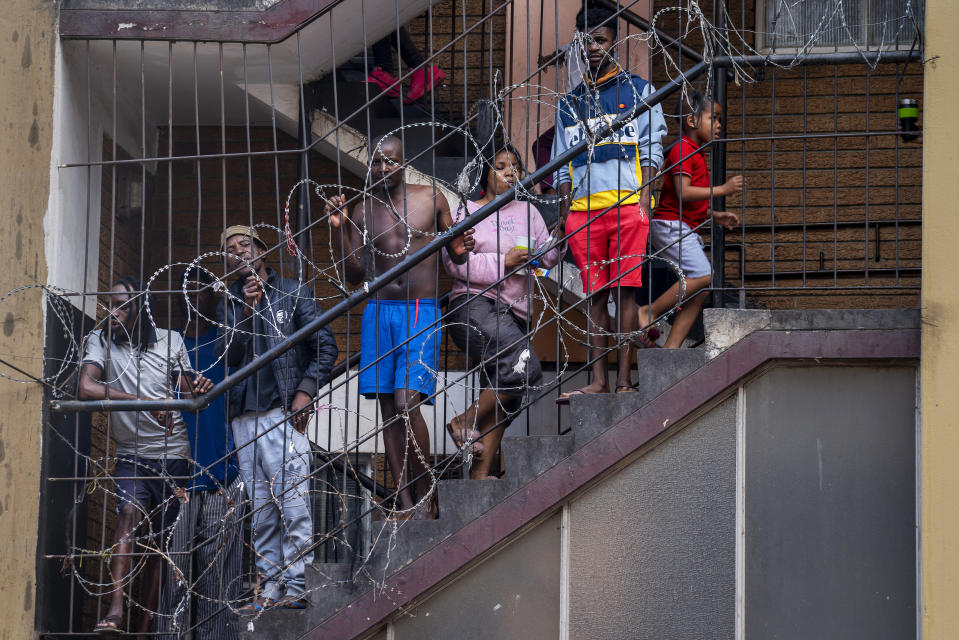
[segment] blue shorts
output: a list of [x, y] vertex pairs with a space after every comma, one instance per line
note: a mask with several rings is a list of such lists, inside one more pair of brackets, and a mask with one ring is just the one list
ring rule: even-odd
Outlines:
[[[440, 311], [436, 300], [431, 299], [409, 300], [370, 300], [364, 310], [361, 325], [361, 350], [359, 384], [359, 392], [368, 398], [378, 394], [392, 394], [395, 389], [415, 390], [427, 396], [432, 395], [435, 389], [434, 373], [438, 367], [440, 327], [437, 321]], [[374, 366], [370, 366], [380, 355], [384, 357]]]

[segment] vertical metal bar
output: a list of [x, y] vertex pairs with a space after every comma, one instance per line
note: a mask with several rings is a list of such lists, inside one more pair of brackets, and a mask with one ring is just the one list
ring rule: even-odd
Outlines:
[[[147, 158], [146, 126], [146, 86], [145, 63], [145, 41], [140, 41], [139, 75], [141, 100], [141, 145], [140, 158]], [[140, 267], [138, 276], [139, 282], [143, 283], [143, 258], [145, 250], [145, 190], [141, 190], [140, 237], [139, 247]], [[128, 613], [133, 610], [133, 581], [130, 581], [128, 587]], [[136, 389], [141, 389], [141, 370], [138, 366], [136, 370]], [[139, 451], [139, 429], [137, 429], [135, 438], [134, 449]], [[145, 186], [145, 163], [141, 163], [141, 177]], [[139, 323], [137, 329], [139, 341], [143, 339]], [[135, 547], [131, 547], [131, 553], [136, 554]], [[130, 571], [133, 567], [133, 559], [131, 558]]]
[[[713, 220], [710, 227], [712, 238], [711, 249], [713, 300], [713, 307], [720, 308], [725, 307], [725, 229]], [[726, 143], [720, 138], [713, 142], [711, 153], [711, 164], [712, 184], [723, 184], [726, 180]], [[726, 55], [729, 49], [725, 21], [725, 0], [716, 0], [713, 9], [713, 21], [718, 35], [717, 46], [719, 55]], [[726, 69], [722, 67], [713, 68], [714, 99], [721, 107], [725, 118], [727, 110]], [[725, 197], [713, 194], [712, 203], [713, 210], [725, 211]]]
[[[452, 111], [455, 100], [456, 74], [456, 46], [449, 47], [450, 57], [450, 70], [449, 79], [450, 93], [447, 114], [447, 118], [450, 122], [454, 120], [453, 111]], [[455, 0], [449, 3], [450, 9], [450, 42], [454, 41], [456, 37], [456, 3]]]
[[[277, 228], [284, 229], [283, 212], [279, 164], [277, 125], [272, 60], [272, 44], [266, 46], [268, 80], [270, 95], [270, 114], [272, 145], [272, 152], [274, 175], [274, 192], [276, 223]], [[285, 277], [286, 273], [284, 262], [288, 254], [284, 249], [277, 252], [280, 263], [279, 265], [281, 277]], [[281, 242], [285, 239], [280, 237]]]
[[[360, 4], [362, 32], [362, 39], [364, 51], [364, 77], [369, 75], [368, 49], [370, 44], [367, 40], [366, 25], [366, 0], [362, 0]], [[370, 499], [374, 504], [377, 500], [376, 489], [378, 485], [376, 462], [379, 452], [379, 438], [373, 438], [373, 449], [370, 462], [370, 475], [373, 480], [373, 488]], [[355, 440], [359, 442], [361, 430], [360, 418], [361, 396], [357, 393], [353, 423], [355, 427]], [[349, 362], [352, 331], [353, 312], [349, 311], [346, 315], [346, 357]], [[372, 139], [371, 118], [371, 108], [367, 107], [363, 112], [365, 119], [365, 130], [368, 142]], [[349, 402], [352, 376], [348, 367], [345, 374], [344, 391], [348, 408]], [[330, 229], [330, 242], [333, 242], [332, 233], [339, 233], [339, 246], [343, 247], [343, 235], [345, 231], [342, 224], [338, 230]], [[365, 104], [370, 105], [370, 83], [363, 83], [364, 89]], [[348, 437], [344, 437], [343, 450], [344, 458], [348, 458], [348, 451], [346, 447]], [[341, 166], [338, 154], [336, 166], [338, 182], [340, 177]], [[378, 403], [374, 402], [373, 416], [375, 421], [379, 410]], [[345, 414], [344, 420], [349, 421], [349, 414]], [[348, 426], [344, 431], [344, 435], [348, 435]], [[334, 261], [339, 256], [333, 256]], [[359, 453], [357, 448], [357, 463]], [[336, 99], [333, 104], [336, 108]]]
[[[481, 21], [480, 28], [479, 40], [481, 47], [480, 46], [479, 67], [479, 77], [482, 78], [484, 74], [485, 58], [483, 54], [483, 46], [486, 42], [487, 26], [487, 21], [484, 19]], [[489, 15], [486, 10], [486, 6], [487, 0], [481, 0], [481, 17], [485, 19]], [[492, 36], [492, 25], [490, 25], [490, 33]], [[467, 114], [463, 114], [465, 119]]]
[[[563, 306], [562, 283], [557, 287], [556, 312], [555, 324], [556, 328], [556, 336], [554, 348], [554, 385], [556, 397], [562, 392], [561, 367], [562, 355], [561, 351]], [[559, 51], [559, 33], [558, 0], [553, 0], [553, 22], [555, 51]], [[560, 96], [560, 70], [563, 64], [556, 62], [553, 80], [553, 93]], [[561, 254], [555, 267], [558, 274], [557, 282], [564, 283], [564, 260]], [[556, 410], [556, 435], [563, 434], [563, 409]], [[555, 232], [558, 237], [563, 237], [564, 229], [558, 224]], [[552, 123], [555, 137], [558, 117], [554, 116]], [[545, 12], [540, 17], [541, 21], [545, 21]], [[558, 195], [558, 184], [553, 183], [557, 190]]]
[[802, 140], [802, 179], [801, 190], [802, 228], [802, 285], [804, 289], [807, 285], [807, 210], [806, 191], [807, 159], [807, 142], [806, 138], [807, 132], [808, 108], [807, 96], [808, 92], [807, 81], [808, 80], [807, 67], [803, 65], [803, 84], [802, 99], [803, 103], [802, 118], [803, 137]]
[[[167, 45], [168, 79], [167, 96], [168, 107], [167, 122], [167, 157], [172, 159], [167, 162], [167, 265], [171, 265], [173, 261], [172, 253], [173, 233], [173, 174], [174, 168], [173, 159], [173, 42], [168, 40]], [[172, 361], [171, 355], [172, 345], [171, 340], [166, 340], [166, 346], [167, 380], [173, 380]], [[166, 308], [167, 322], [167, 328], [172, 327], [172, 297], [168, 295]], [[157, 608], [162, 600], [166, 587], [166, 581], [161, 578], [157, 591]], [[167, 515], [165, 510], [161, 511], [160, 526], [161, 532], [172, 524], [167, 522]], [[173, 275], [171, 270], [167, 268], [166, 273], [167, 292], [172, 290]], [[169, 431], [164, 433], [164, 447], [168, 446], [168, 441], [171, 435]], [[192, 571], [188, 571], [188, 583], [192, 583]], [[145, 206], [141, 208], [145, 225], [146, 210]], [[140, 193], [146, 193], [145, 184]], [[141, 263], [146, 257], [141, 253]], [[169, 472], [164, 466], [164, 474]], [[168, 479], [177, 482], [174, 477]]]
[[[894, 203], [894, 254], [895, 284], [900, 286], [900, 259], [899, 244], [900, 238], [899, 231], [900, 209], [899, 187], [900, 185], [900, 136], [896, 135], [893, 138], [895, 164]], [[897, 80], [895, 87], [895, 103], [898, 107], [900, 95], [900, 86]], [[898, 78], [905, 67], [901, 70], [896, 62], [896, 77]]]
[[776, 90], [777, 70], [773, 66], [772, 73], [771, 95], [770, 150], [770, 258], [771, 287], [775, 288], [776, 284], [775, 263], [776, 259], [775, 242], [776, 196], [775, 153], [775, 140]]
[[[340, 127], [341, 125], [339, 109], [339, 91], [337, 70], [338, 66], [336, 55], [336, 51], [331, 39], [330, 47], [330, 51], [332, 66], [331, 76], [333, 85], [333, 106], [334, 128], [334, 143], [337, 149], [341, 149], [340, 140]], [[340, 485], [341, 495], [348, 495], [346, 488], [347, 477], [345, 470], [349, 463], [349, 459], [348, 438], [344, 438], [343, 451], [344, 472], [340, 480]], [[337, 524], [345, 534], [346, 521], [348, 515], [345, 509], [338, 509], [339, 517]], [[337, 179], [337, 184], [343, 184], [342, 168], [338, 153], [336, 165]], [[332, 428], [332, 415], [331, 413], [328, 434], [328, 442], [331, 442]], [[365, 43], [366, 38], [365, 23], [363, 23], [363, 38]], [[366, 91], [368, 97], [369, 83], [365, 83], [367, 87]], [[309, 198], [309, 192], [307, 188], [305, 197]], [[337, 479], [334, 474], [331, 480], [335, 482]], [[369, 108], [367, 107], [366, 112], [369, 120]], [[348, 328], [347, 339], [347, 343], [349, 343], [349, 330]], [[342, 224], [339, 232], [344, 233]], [[349, 376], [349, 372], [347, 368], [347, 379]], [[347, 354], [349, 354], [349, 347], [347, 347]], [[347, 391], [350, 389], [347, 383]], [[368, 135], [371, 133], [368, 128]], [[332, 449], [328, 445], [327, 449]], [[332, 227], [329, 231], [333, 232]], [[391, 74], [393, 70], [389, 70]]]
[[463, 85], [462, 108], [460, 118], [465, 118], [469, 112], [468, 103], [468, 86], [469, 82], [468, 73], [468, 45], [470, 36], [467, 33], [467, 11], [466, 0], [461, 0], [461, 5], [462, 13], [461, 17], [462, 23], [462, 29], [464, 36], [462, 39], [463, 51], [463, 63], [464, 67], [463, 74]]
[[[530, 0], [526, 0], [526, 14], [527, 18], [525, 22], [527, 47], [526, 48], [526, 66], [524, 72], [524, 78], [528, 79], [530, 75], [531, 62], [531, 53], [529, 45], [532, 41], [532, 37], [529, 18], [531, 14]], [[527, 99], [525, 107], [525, 115], [526, 125], [524, 129], [524, 142], [523, 147], [524, 153], [531, 147], [530, 132], [532, 128], [530, 122], [531, 112], [529, 99]], [[532, 202], [526, 202], [526, 235], [528, 239], [528, 244], [532, 247], [533, 238], [531, 236], [532, 223], [531, 225]], [[532, 314], [532, 277], [528, 276], [526, 280], [527, 298], [529, 313]], [[524, 412], [526, 425], [525, 432], [528, 437], [530, 433], [529, 412]], [[525, 347], [532, 352], [528, 334]], [[504, 411], [504, 422], [509, 422]], [[527, 96], [529, 96], [529, 88], [526, 89]], [[504, 432], [508, 425], [503, 425]], [[509, 138], [508, 131], [505, 138]], [[502, 453], [500, 457], [502, 467]], [[497, 336], [497, 344], [499, 341], [499, 336]], [[524, 80], [528, 86], [528, 80]], [[528, 381], [528, 369], [527, 371], [527, 383]], [[495, 167], [495, 156], [493, 162]], [[498, 414], [494, 417], [498, 418]]]
[[[303, 150], [298, 157], [298, 180], [303, 180], [310, 177], [309, 149], [312, 144], [312, 110], [313, 106], [312, 91], [309, 101], [306, 96], [307, 90], [304, 85], [302, 73], [300, 31], [296, 32], [297, 64], [299, 92], [298, 147]], [[301, 238], [300, 242], [306, 242], [312, 250], [312, 232], [309, 228], [310, 220], [310, 188], [305, 184], [300, 187], [298, 197], [296, 231], [308, 230]]]
[[[280, 229], [284, 229], [280, 190], [281, 190], [279, 163], [276, 111], [272, 59], [272, 44], [267, 44], [266, 49], [268, 81], [270, 92], [270, 105], [273, 167], [274, 173], [274, 191], [276, 226]], [[279, 276], [284, 278], [287, 272], [284, 263], [287, 253], [284, 249], [277, 252], [279, 259]], [[280, 485], [285, 487], [284, 492], [293, 490], [286, 483], [295, 481], [288, 478], [285, 464], [280, 474]], [[288, 451], [288, 430], [284, 423], [282, 444], [284, 452]], [[290, 421], [289, 414], [285, 413], [284, 422]], [[284, 400], [284, 413], [289, 408]], [[284, 239], [281, 231], [280, 243], [282, 243]], [[284, 563], [284, 570], [289, 565]]]
[[[871, 138], [868, 134], [870, 130], [871, 72], [867, 64], [866, 70], [865, 128], [866, 133], [865, 137], [865, 192], [864, 215], [864, 253], [863, 257], [864, 279], [864, 286], [869, 287], [869, 266], [870, 242], [869, 233], [870, 211], [870, 160]], [[878, 237], [879, 230], [878, 226], [876, 232]]]
[[[85, 214], [83, 276], [82, 283], [84, 293], [88, 290], [90, 255], [90, 243], [92, 200], [93, 168], [89, 163], [86, 169], [86, 203]], [[92, 141], [93, 116], [91, 74], [90, 40], [86, 40], [84, 54], [86, 65], [86, 112], [87, 120], [85, 145], [87, 163], [91, 162], [93, 158], [91, 145]], [[70, 601], [68, 627], [69, 632], [74, 632], [74, 606], [77, 590], [77, 580], [70, 580]], [[70, 552], [77, 548], [77, 530], [79, 509], [71, 510]], [[81, 299], [80, 310], [80, 328], [79, 335], [86, 335], [87, 307], [86, 292]], [[80, 442], [80, 414], [73, 416], [74, 427], [73, 442], [78, 448]], [[74, 504], [78, 504], [84, 490], [83, 482], [73, 483]], [[76, 449], [73, 458], [73, 477], [79, 477], [81, 451]], [[100, 170], [97, 188], [102, 190], [102, 170]], [[84, 476], [89, 475], [89, 463], [86, 463]], [[102, 145], [99, 153], [102, 154]], [[94, 304], [96, 299], [94, 294]]]
[[[746, 282], [745, 278], [746, 266], [747, 237], [746, 232], [747, 225], [746, 216], [747, 192], [744, 188], [740, 201], [740, 234], [741, 240], [739, 256], [739, 275], [740, 279], [739, 302], [739, 308], [743, 309], [746, 305]], [[746, 127], [746, 94], [748, 83], [739, 86], [740, 102], [740, 116], [741, 124], [739, 136], [745, 139]], [[741, 167], [744, 176], [747, 172], [746, 153], [746, 140], [740, 143]], [[741, 11], [740, 20], [740, 25], [746, 25], [746, 2], [740, 2]], [[753, 45], [757, 44], [753, 35]]]
[[834, 88], [833, 105], [834, 110], [833, 119], [834, 124], [833, 151], [833, 193], [834, 197], [833, 210], [833, 286], [838, 288], [838, 206], [839, 202], [838, 195], [838, 145], [839, 141], [838, 130], [839, 90], [838, 84], [839, 78], [838, 65], [833, 65], [834, 74], [833, 79]]

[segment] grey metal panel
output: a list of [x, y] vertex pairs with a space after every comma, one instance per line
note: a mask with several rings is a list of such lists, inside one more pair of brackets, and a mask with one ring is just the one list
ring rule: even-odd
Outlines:
[[774, 369], [748, 385], [746, 395], [746, 637], [806, 640], [810, 638], [893, 639], [915, 638], [915, 368], [904, 367], [817, 367]]
[[681, 638], [685, 640], [731, 638], [734, 634], [735, 564], [735, 400], [730, 398], [636, 461], [573, 502], [570, 517], [570, 640], [604, 640]]
[[547, 520], [431, 598], [394, 620], [394, 636], [396, 640], [421, 640], [429, 638], [464, 640], [489, 640], [495, 638], [519, 638], [523, 640], [556, 640], [559, 636], [561, 516], [557, 514]]

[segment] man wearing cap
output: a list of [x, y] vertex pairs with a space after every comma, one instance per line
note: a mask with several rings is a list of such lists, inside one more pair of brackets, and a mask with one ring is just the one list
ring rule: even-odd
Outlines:
[[[310, 547], [313, 530], [308, 498], [310, 444], [305, 432], [317, 391], [328, 382], [338, 351], [332, 332], [326, 326], [230, 390], [228, 401], [240, 473], [253, 510], [253, 533], [256, 564], [261, 583], [252, 601], [237, 610], [242, 615], [254, 615], [267, 608], [302, 609], [306, 607], [305, 565], [313, 560]], [[265, 246], [254, 227], [238, 225], [228, 227], [220, 237], [230, 274], [237, 277], [216, 309], [218, 322], [217, 355], [224, 355], [229, 367], [243, 367], [316, 318], [318, 310], [312, 289], [296, 280], [281, 277], [264, 263]]]

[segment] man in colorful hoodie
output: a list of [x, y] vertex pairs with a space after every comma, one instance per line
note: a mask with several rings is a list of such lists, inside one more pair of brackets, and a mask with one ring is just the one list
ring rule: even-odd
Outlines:
[[[662, 139], [668, 130], [659, 105], [644, 111], [614, 133], [602, 139], [557, 171], [556, 182], [561, 199], [559, 223], [569, 237], [569, 248], [580, 272], [588, 302], [588, 330], [593, 377], [590, 385], [561, 395], [557, 401], [565, 404], [571, 395], [609, 392], [606, 350], [610, 331], [623, 335], [637, 330], [635, 289], [641, 286], [641, 268], [648, 238], [651, 184], [663, 161]], [[588, 67], [583, 81], [559, 101], [553, 158], [592, 135], [621, 114], [639, 108], [654, 89], [650, 83], [620, 67], [615, 58], [618, 21], [611, 10], [590, 7], [576, 16], [576, 27], [582, 36]], [[615, 392], [634, 391], [630, 369], [632, 341], [626, 340], [619, 349]], [[616, 323], [611, 323], [607, 302], [611, 292], [616, 292]]]

